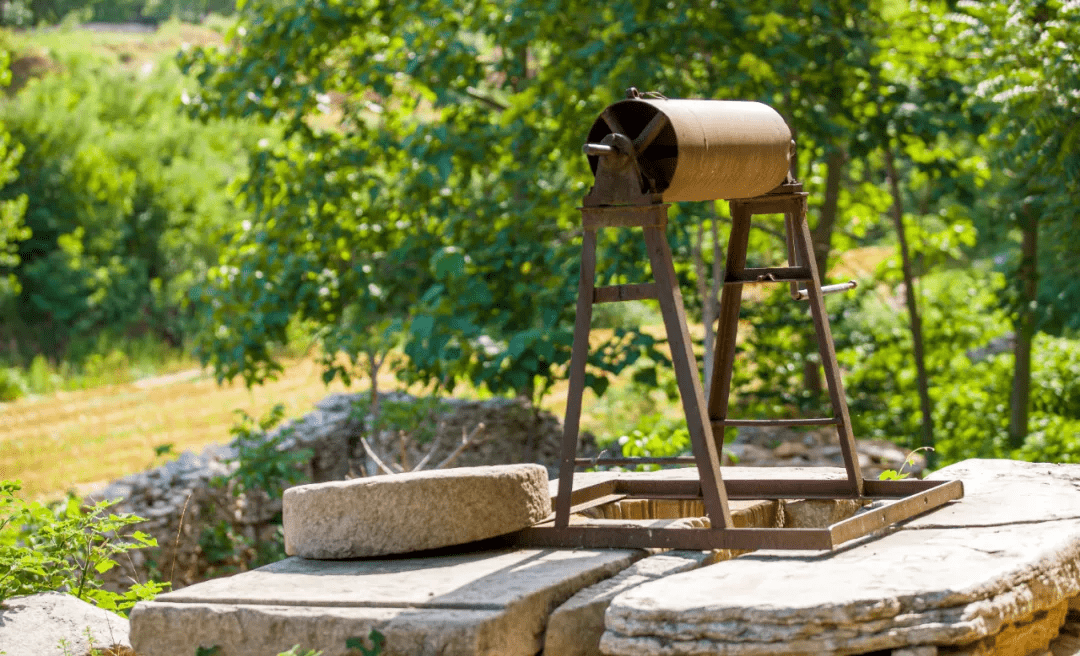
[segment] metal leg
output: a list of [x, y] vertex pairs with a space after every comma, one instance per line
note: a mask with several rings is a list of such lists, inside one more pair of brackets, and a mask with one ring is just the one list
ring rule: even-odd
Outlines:
[[559, 474], [559, 485], [556, 502], [555, 527], [566, 527], [569, 523], [572, 490], [585, 379], [585, 372], [589, 351], [589, 338], [595, 282], [596, 252], [596, 230], [584, 229], [582, 243], [582, 253], [574, 335], [569, 372], [569, 384]]
[[796, 229], [795, 242], [797, 254], [811, 271], [811, 280], [807, 282], [806, 290], [819, 346], [820, 355], [829, 391], [834, 416], [837, 420], [837, 430], [847, 473], [853, 495], [863, 495], [864, 485], [852, 432], [849, 413], [821, 288], [821, 279], [813, 256], [811, 235], [806, 219], [806, 198], [801, 196], [798, 215], [794, 216]]
[[[709, 415], [713, 421], [726, 419], [728, 414], [730, 390], [736, 346], [736, 339], [742, 296], [742, 284], [725, 284], [722, 291], [710, 388]], [[737, 202], [731, 202], [732, 226], [727, 249], [725, 280], [745, 268], [750, 227], [750, 213], [746, 206]], [[717, 449], [722, 451], [724, 431], [722, 426], [711, 430]]]
[[674, 367], [698, 470], [705, 509], [714, 528], [733, 528], [726, 490], [720, 472], [720, 451], [713, 440], [696, 359], [693, 353], [681, 294], [675, 274], [670, 249], [662, 227], [647, 227], [643, 230], [670, 347]]

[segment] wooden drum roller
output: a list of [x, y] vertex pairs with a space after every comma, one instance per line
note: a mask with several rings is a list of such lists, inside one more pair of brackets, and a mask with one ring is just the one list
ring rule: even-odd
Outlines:
[[643, 178], [642, 193], [658, 192], [663, 202], [748, 198], [767, 193], [784, 181], [789, 170], [792, 151], [791, 131], [779, 113], [764, 104], [744, 101], [651, 99], [637, 97], [607, 107], [591, 128], [585, 148], [593, 174], [597, 174], [601, 157], [612, 155], [632, 156]]

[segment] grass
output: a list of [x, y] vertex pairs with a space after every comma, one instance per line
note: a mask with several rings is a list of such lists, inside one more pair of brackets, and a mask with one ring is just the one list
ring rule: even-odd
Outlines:
[[7, 35], [11, 49], [24, 56], [36, 56], [61, 61], [70, 56], [95, 56], [128, 70], [143, 70], [143, 66], [171, 58], [185, 45], [202, 45], [223, 44], [223, 37], [213, 24], [199, 25], [171, 21], [161, 24], [155, 32], [126, 32], [90, 29], [75, 26], [13, 31]]
[[299, 416], [311, 410], [315, 403], [330, 393], [344, 389], [340, 383], [325, 387], [318, 364], [310, 360], [291, 360], [279, 380], [251, 390], [238, 383], [219, 387], [210, 375], [196, 369], [129, 383], [23, 399], [0, 406], [0, 479], [20, 479], [29, 498], [54, 498], [69, 490], [83, 492], [155, 464], [155, 446], [172, 443], [174, 453], [190, 450], [199, 451], [209, 444], [228, 442], [228, 430], [236, 421], [234, 410], [241, 409], [259, 417], [278, 402], [285, 403], [287, 416]]

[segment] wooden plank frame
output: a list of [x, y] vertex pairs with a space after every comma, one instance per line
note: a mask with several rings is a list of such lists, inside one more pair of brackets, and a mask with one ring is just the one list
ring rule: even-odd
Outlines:
[[[830, 550], [963, 497], [963, 484], [958, 481], [864, 481], [860, 468], [806, 217], [806, 196], [799, 183], [788, 183], [759, 198], [731, 200], [732, 225], [719, 316], [710, 397], [706, 403], [665, 231], [668, 205], [654, 200], [637, 205], [604, 206], [588, 203], [581, 209], [583, 217], [582, 257], [558, 489], [550, 517], [509, 537], [512, 543], [529, 547]], [[574, 468], [598, 462], [576, 458], [593, 303], [655, 298], [660, 304], [699, 479], [617, 478], [579, 489], [573, 489]], [[797, 419], [739, 419], [727, 417], [743, 284], [790, 282], [792, 298], [809, 301], [834, 417]], [[753, 480], [724, 480], [719, 463], [726, 426], [799, 426], [804, 425], [836, 425], [846, 474], [845, 479]], [[729, 500], [796, 499], [840, 499], [889, 502], [822, 529], [734, 528]], [[615, 525], [601, 523], [569, 524], [572, 514], [624, 499], [701, 499], [712, 529], [667, 528], [656, 520], [620, 521]], [[641, 230], [652, 268], [653, 282], [597, 288], [595, 284], [597, 230], [618, 228]], [[788, 256], [788, 267], [746, 269], [750, 219], [754, 214], [784, 213]], [[622, 465], [658, 459], [614, 458]], [[686, 458], [665, 459], [685, 465]]]
[[[707, 529], [663, 528], [657, 520], [618, 520], [616, 526], [602, 523], [555, 527], [553, 514], [540, 523], [509, 536], [511, 544], [524, 547], [616, 548], [659, 548], [700, 550], [723, 549], [832, 550], [850, 541], [870, 535], [963, 497], [963, 485], [961, 481], [895, 480], [891, 481], [866, 481], [862, 501], [889, 501], [824, 528], [806, 529], [782, 528], [713, 528]], [[698, 481], [688, 480], [669, 480], [615, 479], [574, 491], [576, 501], [571, 511], [578, 512], [622, 499], [701, 499]], [[849, 498], [849, 487], [844, 480], [755, 480], [726, 480], [728, 500], [785, 499], [826, 499]]]

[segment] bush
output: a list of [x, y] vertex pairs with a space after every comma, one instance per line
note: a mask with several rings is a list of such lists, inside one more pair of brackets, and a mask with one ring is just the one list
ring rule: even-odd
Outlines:
[[13, 401], [27, 394], [29, 390], [26, 379], [18, 369], [12, 368], [0, 368], [0, 401]]
[[[985, 347], [1008, 334], [1010, 323], [999, 303], [1005, 283], [1002, 275], [974, 270], [955, 270], [925, 276], [921, 282], [926, 354], [935, 429], [936, 454], [943, 465], [967, 458], [1016, 458], [1033, 461], [1080, 462], [1080, 341], [1037, 334], [1032, 356], [1032, 411], [1029, 422], [1030, 434], [1021, 450], [1008, 448], [1008, 428], [1014, 354], [1008, 348], [995, 354]], [[863, 302], [833, 322], [841, 364], [848, 370], [845, 380], [856, 436], [886, 438], [910, 448], [918, 443], [921, 418], [907, 317], [879, 296], [863, 295]]]
[[80, 365], [90, 353], [108, 354], [111, 349], [94, 349], [102, 334], [115, 345], [147, 335], [180, 349], [191, 320], [184, 301], [203, 272], [217, 265], [220, 245], [230, 232], [239, 231], [247, 212], [235, 208], [228, 191], [229, 182], [246, 171], [247, 152], [274, 133], [240, 121], [196, 121], [180, 111], [192, 85], [170, 62], [159, 64], [150, 76], [127, 72], [90, 56], [71, 54], [58, 60], [57, 72], [33, 80], [0, 107], [0, 121], [24, 150], [18, 165], [18, 176], [0, 190], [0, 203], [26, 199], [25, 223], [31, 234], [18, 242], [18, 266], [0, 260], [0, 278], [11, 273], [19, 290], [0, 294], [0, 338], [15, 342], [26, 360], [32, 353], [44, 353], [54, 361], [69, 359]]
[[18, 481], [0, 481], [0, 605], [7, 598], [49, 591], [65, 592], [105, 609], [123, 614], [138, 601], [154, 598], [165, 586], [152, 581], [138, 582], [122, 593], [104, 589], [99, 575], [116, 566], [116, 557], [131, 550], [156, 546], [156, 540], [138, 531], [122, 536], [121, 530], [144, 520], [134, 515], [109, 513], [109, 508], [117, 502], [100, 502], [85, 510], [74, 496], [52, 506], [26, 502], [16, 495], [22, 487]]

